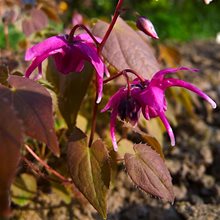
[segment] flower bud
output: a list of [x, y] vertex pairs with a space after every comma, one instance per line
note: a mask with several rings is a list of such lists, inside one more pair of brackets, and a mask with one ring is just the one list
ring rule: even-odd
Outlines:
[[213, 1], [211, 0], [204, 0], [205, 4], [208, 4]]
[[149, 36], [150, 36], [155, 39], [159, 39], [159, 38], [151, 21], [145, 17], [143, 16], [139, 16], [137, 20], [136, 23], [137, 28], [142, 31]]

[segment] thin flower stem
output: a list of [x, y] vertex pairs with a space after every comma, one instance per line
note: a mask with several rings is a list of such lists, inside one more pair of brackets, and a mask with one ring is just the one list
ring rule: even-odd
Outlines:
[[109, 83], [107, 82], [111, 81], [116, 78], [124, 74], [124, 72], [129, 73], [127, 72], [134, 74], [136, 77], [137, 75], [137, 77], [143, 84], [145, 82], [144, 78], [138, 74], [138, 73], [131, 69], [126, 69], [124, 70], [123, 70], [120, 72], [111, 77], [110, 77], [103, 81], [104, 84]]
[[131, 91], [130, 87], [130, 83], [129, 78], [126, 71], [125, 73], [124, 71], [123, 75], [126, 79], [127, 83], [127, 95], [129, 98], [130, 94], [130, 89]]
[[124, 0], [119, 0], [116, 7], [112, 20], [108, 28], [108, 29], [105, 34], [99, 46], [98, 50], [99, 54], [100, 54], [110, 34], [120, 14], [120, 10]]
[[45, 167], [48, 171], [52, 173], [56, 176], [61, 180], [64, 182], [69, 182], [69, 180], [65, 178], [65, 177], [49, 166], [46, 162], [36, 155], [32, 149], [27, 145], [24, 145], [25, 147], [31, 155]]
[[96, 95], [93, 108], [92, 124], [90, 136], [89, 141], [89, 146], [90, 148], [93, 142], [95, 132], [96, 128], [97, 115], [98, 109], [98, 104], [96, 102], [98, 94], [96, 94]]
[[145, 82], [145, 79], [135, 71], [131, 69], [126, 69], [123, 71], [129, 72], [135, 75], [135, 77], [136, 75], [138, 79], [143, 83]]
[[41, 172], [38, 167], [35, 166], [37, 165], [35, 165], [25, 157], [23, 156], [22, 155], [22, 159], [27, 165], [34, 173], [48, 181], [52, 181], [58, 183], [60, 183], [60, 181], [63, 183], [65, 182], [66, 183], [68, 181], [68, 183], [72, 183], [72, 181], [68, 180], [64, 181], [65, 180], [60, 180], [59, 181], [56, 179], [50, 177]]
[[100, 43], [98, 41], [86, 26], [82, 24], [78, 24], [74, 26], [71, 31], [68, 37], [68, 41], [71, 42], [72, 42], [72, 40], [74, 36], [75, 31], [79, 28], [81, 28], [85, 30], [93, 40], [97, 47], [99, 47]]
[[122, 75], [123, 73], [123, 71], [120, 72], [110, 77], [103, 81], [103, 84], [107, 84], [110, 80], [111, 81], [116, 78]]

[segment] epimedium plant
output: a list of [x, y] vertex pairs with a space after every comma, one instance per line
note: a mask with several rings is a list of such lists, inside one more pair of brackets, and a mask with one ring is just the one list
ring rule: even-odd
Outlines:
[[[1, 142], [0, 153], [1, 162], [0, 175], [0, 216], [8, 216], [10, 212], [10, 189], [21, 159], [31, 168], [40, 175], [45, 176], [23, 153], [23, 148], [28, 152], [44, 167], [63, 184], [74, 185], [100, 214], [103, 219], [107, 219], [107, 195], [110, 185], [112, 167], [118, 162], [110, 155], [118, 150], [118, 141], [116, 135], [116, 122], [118, 117], [123, 122], [127, 122], [134, 126], [138, 123], [141, 113], [147, 121], [153, 118], [159, 118], [168, 132], [173, 147], [175, 143], [175, 138], [170, 124], [165, 114], [167, 110], [167, 104], [165, 96], [165, 90], [175, 86], [182, 87], [191, 91], [210, 103], [212, 107], [216, 109], [216, 103], [207, 95], [195, 86], [185, 81], [167, 76], [180, 71], [197, 72], [198, 70], [185, 67], [169, 68], [161, 70], [151, 49], [141, 36], [124, 22], [120, 17], [124, 0], [119, 0], [110, 24], [99, 20], [92, 29], [82, 24], [76, 24], [68, 35], [53, 36], [33, 46], [26, 51], [25, 60], [32, 61], [25, 73], [25, 77], [10, 75], [6, 83], [0, 85], [0, 105], [2, 110], [0, 116], [0, 138]], [[171, 177], [164, 161], [164, 157], [159, 142], [153, 137], [148, 135], [136, 128], [131, 128], [145, 138], [147, 143], [134, 144], [132, 153], [128, 151], [124, 153], [123, 158], [127, 173], [135, 184], [147, 193], [173, 203], [174, 195]], [[56, 157], [63, 156], [63, 149], [59, 147], [60, 143], [54, 128], [53, 107], [51, 94], [52, 90], [56, 95], [58, 108], [68, 127], [66, 143], [67, 148], [65, 153], [70, 176], [65, 176], [50, 166], [33, 150], [33, 145], [25, 140], [25, 135], [44, 143]], [[95, 91], [91, 124], [87, 134], [76, 126], [76, 121], [79, 109], [92, 81], [96, 87], [92, 87]], [[110, 122], [110, 134], [112, 144], [108, 146], [103, 138], [97, 138], [96, 132], [97, 116], [109, 110], [111, 111]], [[139, 16], [136, 23], [137, 28], [154, 39], [159, 39], [152, 23], [147, 18]], [[99, 106], [105, 94], [103, 87], [112, 81], [117, 81], [119, 88], [110, 98], [102, 111]], [[37, 81], [43, 74], [51, 86], [51, 92]], [[48, 58], [47, 72], [43, 73], [42, 62]], [[107, 63], [111, 64], [116, 70], [114, 74], [110, 74]], [[38, 71], [32, 79], [28, 79], [37, 67]], [[122, 84], [119, 80], [122, 76], [125, 80]], [[54, 181], [52, 177], [47, 177], [49, 181]], [[96, 77], [93, 82], [93, 70]]]

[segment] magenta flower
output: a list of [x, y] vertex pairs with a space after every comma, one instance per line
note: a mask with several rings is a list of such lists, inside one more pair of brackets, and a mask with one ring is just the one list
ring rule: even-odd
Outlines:
[[165, 115], [167, 108], [165, 96], [165, 90], [170, 87], [177, 86], [185, 88], [195, 93], [207, 101], [211, 104], [213, 108], [216, 108], [216, 104], [210, 97], [193, 85], [185, 81], [173, 78], [165, 78], [165, 74], [174, 73], [181, 70], [188, 70], [194, 72], [198, 71], [197, 70], [184, 67], [178, 68], [170, 68], [162, 70], [158, 72], [153, 76], [151, 80], [147, 80], [142, 83], [139, 79], [135, 79], [130, 86], [131, 88], [129, 94], [126, 86], [122, 88], [112, 96], [107, 104], [102, 111], [103, 112], [112, 109], [111, 116], [110, 128], [112, 141], [113, 145], [115, 151], [117, 151], [117, 142], [115, 136], [115, 127], [117, 115], [123, 120], [128, 118], [128, 121], [137, 122], [141, 108], [144, 117], [148, 120], [155, 117], [159, 117], [163, 123], [167, 131], [171, 141], [171, 145], [174, 146], [175, 144], [175, 138], [171, 127]]
[[140, 92], [139, 88], [134, 86], [130, 91], [128, 95], [128, 91], [126, 87], [124, 87], [120, 89], [111, 97], [109, 101], [106, 105], [100, 112], [104, 112], [110, 109], [112, 109], [110, 123], [110, 130], [113, 146], [115, 151], [117, 151], [117, 141], [115, 135], [115, 129], [116, 119], [118, 115], [121, 120], [130, 122], [134, 126], [137, 122], [139, 117], [141, 105], [136, 100], [134, 97]]
[[[99, 56], [94, 42], [91, 37], [87, 34], [80, 34], [73, 37], [72, 42], [68, 41], [67, 37], [66, 35], [60, 36], [54, 36], [47, 39], [39, 43], [28, 49], [25, 55], [25, 60], [28, 61], [32, 60], [31, 64], [26, 71], [25, 76], [29, 77], [34, 70], [38, 67], [38, 71], [39, 75], [37, 76], [42, 76], [42, 62], [51, 55], [55, 62], [55, 64], [59, 72], [66, 75], [72, 72], [80, 72], [83, 70], [85, 61], [87, 61], [92, 64], [96, 71], [97, 87], [98, 94], [97, 103], [101, 101], [102, 96], [103, 84], [103, 78], [104, 72], [106, 68], [102, 60]], [[96, 39], [99, 41], [101, 39]]]

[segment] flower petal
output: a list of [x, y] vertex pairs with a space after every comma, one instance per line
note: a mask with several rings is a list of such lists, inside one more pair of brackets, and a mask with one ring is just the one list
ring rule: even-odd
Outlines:
[[118, 149], [117, 142], [115, 135], [115, 130], [116, 120], [118, 112], [117, 109], [113, 109], [111, 113], [110, 126], [110, 130], [112, 141], [113, 146], [114, 150], [115, 151], [119, 150]]
[[97, 50], [94, 48], [86, 44], [81, 42], [76, 42], [74, 46], [76, 48], [78, 47], [80, 50], [85, 60], [89, 61], [93, 66], [95, 68], [97, 75], [98, 73], [97, 80], [98, 78], [97, 82], [98, 98], [97, 103], [98, 101], [100, 102], [101, 100], [103, 87], [103, 80], [105, 68], [105, 66], [103, 62], [99, 56]]
[[126, 94], [125, 88], [122, 88], [120, 89], [112, 96], [111, 97], [106, 105], [101, 111], [102, 112], [104, 112], [110, 109], [112, 109], [117, 108], [121, 100]]
[[27, 50], [25, 56], [25, 60], [28, 61], [33, 59], [36, 57], [41, 56], [45, 54], [49, 54], [50, 52], [60, 48], [68, 44], [64, 36], [53, 36], [35, 45]]
[[[95, 48], [95, 43], [89, 34], [83, 33], [84, 34], [79, 34], [72, 39], [75, 41], [79, 40], [80, 41], [84, 41], [84, 43], [86, 43], [93, 44]], [[100, 43], [102, 40], [101, 38], [97, 37], [94, 38]]]
[[41, 71], [41, 64], [49, 55], [50, 54], [45, 54], [40, 56], [39, 56], [34, 59], [31, 64], [28, 68], [25, 73], [25, 77], [29, 78], [32, 72], [38, 67], [39, 72], [40, 76], [42, 74]]
[[101, 78], [97, 73], [96, 76], [96, 82], [97, 86], [96, 84], [97, 90], [97, 92], [98, 96], [96, 102], [98, 105], [100, 103], [102, 98], [103, 84], [103, 78]]
[[163, 85], [164, 89], [165, 89], [172, 86], [177, 86], [185, 88], [195, 93], [207, 101], [211, 104], [213, 108], [216, 108], [217, 106], [215, 102], [207, 95], [195, 86], [193, 84], [186, 82], [182, 80], [170, 78], [163, 80]]
[[158, 112], [158, 115], [163, 123], [167, 131], [171, 141], [171, 146], [175, 146], [175, 139], [173, 131], [164, 113], [165, 112]]
[[191, 68], [183, 67], [179, 67], [177, 68], [168, 68], [161, 70], [154, 74], [154, 77], [153, 75], [152, 80], [154, 80], [163, 79], [163, 78], [166, 74], [175, 73], [182, 70], [187, 70], [193, 72], [197, 72], [200, 70]]
[[84, 56], [79, 48], [72, 45], [70, 48], [70, 46], [62, 48], [62, 52], [59, 52], [53, 55], [53, 57], [55, 61], [56, 66], [59, 72], [64, 74], [68, 74], [72, 72], [79, 72], [83, 70], [84, 64], [85, 59]]

